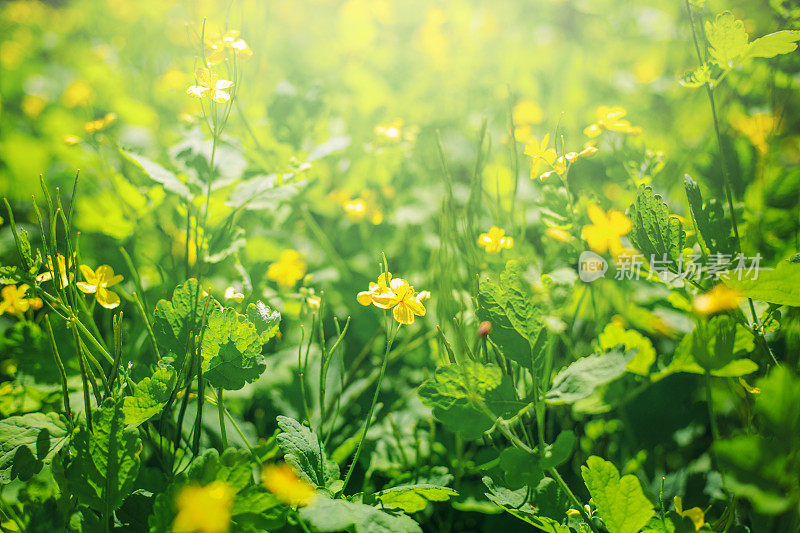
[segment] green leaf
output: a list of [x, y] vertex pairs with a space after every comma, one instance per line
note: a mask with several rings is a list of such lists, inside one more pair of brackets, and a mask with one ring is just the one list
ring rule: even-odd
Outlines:
[[572, 430], [564, 430], [557, 436], [555, 441], [550, 445], [546, 446], [544, 456], [539, 461], [540, 467], [544, 470], [548, 470], [559, 466], [567, 461], [571, 455], [577, 443], [577, 438]]
[[645, 496], [638, 478], [629, 474], [620, 478], [617, 468], [610, 462], [596, 456], [590, 456], [587, 461], [587, 465], [581, 467], [581, 474], [592, 498], [603, 521], [610, 533], [631, 533], [640, 531], [654, 515], [654, 510], [652, 504]]
[[488, 499], [513, 516], [528, 523], [547, 533], [570, 533], [570, 528], [560, 523], [569, 507], [569, 503], [565, 496], [556, 485], [555, 481], [549, 478], [543, 478], [534, 489], [534, 497], [529, 499], [528, 488], [524, 487], [516, 490], [512, 490], [495, 484], [491, 477], [485, 476], [482, 481], [490, 492], [485, 494]]
[[295, 468], [299, 475], [318, 487], [328, 487], [332, 483], [339, 479], [339, 470], [337, 465], [327, 460], [326, 451], [316, 435], [310, 429], [291, 418], [283, 416], [277, 416], [277, 423], [281, 431], [276, 437], [278, 444], [284, 454], [284, 460]]
[[125, 424], [129, 427], [137, 427], [162, 411], [171, 396], [177, 381], [177, 374], [171, 366], [166, 365], [157, 369], [151, 377], [144, 378], [137, 384], [133, 395], [125, 397], [123, 401], [123, 411], [125, 419]]
[[[422, 384], [418, 391], [418, 396], [424, 405], [433, 409], [434, 417], [443, 423], [452, 431], [460, 433], [467, 439], [478, 438], [484, 432], [491, 428], [496, 417], [511, 417], [527, 403], [517, 399], [513, 384], [508, 376], [503, 376], [501, 370], [495, 365], [485, 365], [471, 360], [459, 365], [446, 365], [438, 368], [433, 377]], [[492, 414], [492, 419], [484, 409], [484, 405]]]
[[201, 353], [202, 359], [202, 368], [204, 376], [213, 387], [229, 390], [239, 390], [248, 382], [256, 381], [267, 367], [261, 352], [262, 344], [255, 326], [243, 315], [239, 315], [232, 307], [222, 310], [215, 309], [210, 315], [202, 337]]
[[783, 30], [762, 37], [754, 40], [750, 44], [747, 54], [752, 57], [770, 58], [778, 55], [790, 53], [797, 49], [797, 41], [800, 41], [800, 31], [796, 30]]
[[415, 484], [413, 485], [404, 485], [390, 488], [376, 493], [376, 497], [383, 505], [399, 509], [407, 513], [412, 513], [424, 510], [427, 506], [428, 502], [445, 501], [449, 500], [451, 496], [457, 496], [458, 492], [451, 488], [428, 484]]
[[500, 467], [503, 471], [505, 484], [512, 489], [517, 489], [524, 486], [535, 487], [544, 477], [544, 473], [542, 468], [538, 456], [518, 448], [510, 447], [503, 450], [500, 454]]
[[131, 491], [139, 469], [142, 443], [136, 430], [125, 427], [122, 402], [108, 397], [92, 414], [93, 432], [82, 426], [74, 431], [69, 448], [63, 448], [67, 452], [63, 457], [63, 480], [66, 485], [61, 489], [74, 495], [82, 502], [106, 516], [119, 507]]
[[684, 176], [684, 187], [691, 213], [697, 229], [697, 240], [707, 253], [733, 254], [735, 250], [735, 245], [729, 220], [725, 216], [722, 206], [718, 202], [711, 200], [705, 206], [698, 184], [688, 175]]
[[246, 309], [246, 315], [250, 321], [254, 324], [263, 345], [278, 333], [281, 316], [277, 310], [273, 310], [260, 301], [248, 305]]
[[680, 76], [679, 83], [685, 87], [690, 88], [696, 88], [704, 85], [711, 81], [711, 73], [708, 64], [704, 64], [699, 67]]
[[599, 336], [599, 347], [601, 351], [607, 351], [621, 345], [624, 351], [636, 350], [632, 359], [627, 363], [626, 368], [628, 372], [640, 375], [647, 375], [650, 368], [656, 359], [656, 353], [651, 341], [636, 330], [627, 330], [620, 325], [610, 322]]
[[[158, 344], [166, 353], [161, 355], [170, 355], [175, 361], [176, 368], [181, 368], [187, 352], [190, 335], [199, 334], [203, 318], [203, 308], [205, 303], [197, 279], [191, 278], [180, 284], [174, 290], [171, 301], [159, 300], [155, 307], [152, 327]], [[209, 307], [213, 309], [217, 306], [216, 302], [212, 301]]]
[[609, 383], [624, 374], [630, 359], [629, 354], [624, 354], [618, 350], [613, 350], [605, 353], [589, 355], [574, 362], [555, 376], [553, 380], [553, 385], [546, 395], [546, 401], [551, 404], [570, 404], [590, 396], [597, 387]]
[[705, 22], [705, 31], [709, 46], [710, 59], [721, 68], [726, 69], [735, 65], [738, 59], [748, 51], [749, 36], [741, 20], [737, 20], [731, 12], [727, 11], [717, 15], [716, 20]]
[[131, 163], [145, 174], [149, 178], [163, 185], [164, 189], [180, 196], [188, 200], [192, 199], [193, 195], [186, 184], [179, 180], [177, 176], [156, 163], [140, 155], [120, 149], [121, 154]]
[[675, 215], [671, 215], [667, 206], [660, 195], [654, 193], [653, 189], [648, 186], [642, 186], [638, 191], [636, 200], [629, 208], [629, 217], [633, 224], [633, 229], [628, 236], [634, 246], [640, 250], [649, 262], [651, 256], [660, 261], [665, 257], [675, 262], [680, 258], [685, 244], [686, 235], [679, 218]]
[[528, 368], [537, 361], [531, 359], [532, 353], [535, 360], [542, 351], [546, 336], [546, 331], [539, 312], [533, 304], [533, 296], [529, 286], [522, 276], [522, 267], [518, 262], [509, 260], [498, 282], [487, 280], [481, 281], [477, 299], [477, 315], [480, 320], [492, 323], [490, 337], [498, 346], [505, 356]]
[[800, 306], [800, 262], [793, 262], [789, 260], [779, 262], [775, 269], [757, 269], [752, 272], [744, 271], [729, 272], [727, 278], [723, 278], [724, 284], [737, 291], [744, 296], [774, 304], [796, 307]]
[[25, 415], [8, 417], [0, 421], [0, 482], [4, 485], [9, 483], [16, 478], [26, 481], [41, 470], [43, 466], [50, 463], [55, 455], [66, 443], [68, 439], [68, 433], [65, 421], [54, 413], [30, 413]]
[[324, 533], [337, 533], [343, 531], [351, 531], [355, 533], [422, 533], [419, 525], [412, 519], [404, 514], [391, 514], [367, 505], [339, 499], [317, 498], [315, 502], [308, 506], [300, 509], [300, 517], [312, 531]]

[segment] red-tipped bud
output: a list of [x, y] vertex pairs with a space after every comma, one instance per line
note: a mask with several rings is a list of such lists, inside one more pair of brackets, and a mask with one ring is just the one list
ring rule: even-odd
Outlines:
[[478, 329], [478, 333], [480, 337], [484, 337], [488, 336], [491, 332], [492, 328], [491, 323], [487, 321], [484, 321], [479, 324]]

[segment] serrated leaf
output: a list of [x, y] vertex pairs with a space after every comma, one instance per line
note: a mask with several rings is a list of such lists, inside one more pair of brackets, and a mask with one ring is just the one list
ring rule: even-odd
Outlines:
[[[152, 327], [159, 346], [163, 348], [165, 354], [174, 358], [176, 368], [181, 368], [187, 353], [190, 335], [199, 335], [203, 317], [204, 299], [196, 279], [191, 278], [175, 287], [170, 301], [162, 299], [158, 301], [155, 307]], [[216, 302], [212, 302], [209, 310], [216, 307]]]
[[69, 434], [64, 420], [54, 413], [30, 413], [25, 415], [8, 417], [0, 421], [0, 482], [4, 485], [9, 483], [16, 478], [26, 481], [41, 470], [43, 466], [50, 463], [57, 452], [67, 443]]
[[596, 388], [612, 381], [624, 374], [630, 357], [616, 349], [605, 353], [589, 355], [574, 362], [555, 376], [552, 387], [546, 394], [546, 401], [551, 404], [570, 404], [590, 396]]
[[120, 149], [121, 154], [130, 162], [144, 173], [149, 178], [163, 185], [164, 189], [178, 195], [187, 200], [191, 200], [193, 196], [187, 185], [178, 179], [176, 175], [154, 162], [143, 156]]
[[164, 366], [157, 369], [152, 376], [144, 378], [137, 384], [133, 395], [125, 397], [123, 401], [123, 410], [126, 426], [131, 427], [137, 427], [162, 411], [171, 396], [177, 381], [177, 374], [171, 366]]
[[620, 325], [610, 322], [599, 336], [599, 349], [602, 351], [608, 351], [618, 346], [622, 346], [625, 352], [635, 350], [635, 354], [626, 366], [627, 371], [633, 373], [641, 375], [647, 375], [650, 368], [656, 359], [656, 353], [651, 341], [636, 330], [627, 330]]
[[727, 11], [717, 15], [714, 21], [706, 21], [705, 26], [705, 31], [709, 46], [709, 51], [712, 61], [724, 69], [735, 65], [738, 59], [747, 52], [749, 37], [742, 21], [736, 19], [731, 12]]
[[573, 431], [569, 430], [564, 430], [557, 436], [555, 441], [550, 445], [546, 446], [544, 456], [540, 458], [539, 462], [540, 466], [543, 470], [548, 470], [559, 466], [567, 461], [571, 455], [577, 443], [577, 439]]
[[416, 484], [412, 485], [404, 485], [390, 488], [376, 493], [376, 498], [381, 501], [383, 505], [390, 507], [397, 508], [407, 513], [412, 513], [424, 510], [427, 506], [428, 502], [447, 501], [452, 496], [458, 496], [458, 492], [451, 488], [428, 484]]
[[63, 481], [66, 485], [61, 488], [76, 496], [80, 501], [106, 516], [119, 507], [132, 490], [140, 465], [140, 454], [142, 450], [142, 442], [136, 429], [126, 429], [121, 402], [108, 397], [92, 414], [93, 433], [83, 426], [75, 429], [69, 447], [62, 450], [63, 458]]
[[343, 531], [351, 531], [355, 533], [422, 533], [419, 525], [412, 519], [404, 514], [391, 514], [367, 505], [339, 499], [317, 498], [315, 502], [308, 506], [300, 509], [300, 517], [312, 531], [323, 533], [337, 533]]
[[261, 340], [262, 344], [267, 342], [278, 333], [281, 316], [279, 311], [271, 309], [261, 301], [248, 304], [246, 311], [246, 315], [250, 321], [254, 324]]
[[758, 269], [751, 272], [731, 272], [722, 280], [727, 286], [737, 291], [743, 296], [775, 304], [796, 307], [800, 306], [800, 263], [785, 260], [778, 263], [775, 269]]
[[677, 263], [682, 253], [685, 243], [686, 234], [678, 217], [670, 214], [669, 210], [660, 195], [654, 193], [653, 189], [648, 186], [641, 186], [634, 204], [629, 207], [629, 217], [633, 224], [633, 229], [628, 236], [631, 241], [644, 255], [648, 262], [652, 256], [657, 260], [661, 260], [666, 257]]
[[645, 496], [638, 478], [629, 474], [620, 478], [617, 468], [610, 462], [596, 456], [590, 456], [587, 461], [587, 465], [581, 467], [581, 474], [592, 498], [603, 521], [610, 533], [631, 533], [640, 531], [655, 513], [652, 504]]
[[328, 461], [324, 448], [315, 433], [294, 419], [283, 416], [277, 416], [277, 424], [281, 431], [276, 437], [277, 442], [284, 454], [284, 460], [295, 468], [299, 475], [318, 487], [327, 487], [340, 478], [337, 464]]
[[696, 226], [698, 241], [707, 253], [733, 254], [735, 247], [730, 223], [725, 216], [724, 211], [719, 203], [711, 201], [704, 205], [698, 184], [688, 175], [684, 176], [684, 187], [692, 216]]
[[256, 381], [267, 367], [261, 352], [262, 344], [256, 328], [244, 315], [240, 315], [232, 308], [221, 310], [215, 309], [210, 315], [202, 337], [201, 353], [203, 375], [213, 387], [229, 390], [239, 390], [248, 382]]
[[800, 31], [796, 30], [783, 30], [762, 37], [754, 40], [749, 44], [747, 54], [752, 57], [770, 58], [778, 55], [790, 53], [797, 49], [797, 41], [800, 41]]
[[504, 473], [505, 484], [512, 489], [518, 489], [525, 486], [531, 487], [535, 487], [544, 476], [544, 472], [540, 464], [538, 456], [521, 449], [513, 447], [510, 447], [503, 450], [500, 454], [500, 460], [499, 465]]

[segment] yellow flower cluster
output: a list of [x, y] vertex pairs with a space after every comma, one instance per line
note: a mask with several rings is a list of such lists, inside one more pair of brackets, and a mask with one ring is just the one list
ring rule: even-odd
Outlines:
[[0, 315], [7, 313], [7, 314], [20, 316], [30, 309], [39, 310], [43, 305], [41, 298], [28, 298], [26, 295], [29, 286], [25, 284], [18, 285], [6, 285], [0, 292], [2, 299], [0, 302]]
[[405, 280], [401, 278], [392, 278], [391, 273], [385, 272], [379, 276], [377, 283], [371, 282], [367, 291], [358, 292], [357, 301], [362, 305], [367, 306], [372, 304], [381, 309], [392, 309], [393, 318], [399, 323], [408, 325], [413, 324], [416, 316], [425, 316], [426, 312], [423, 302], [430, 297], [429, 291], [421, 291], [417, 293], [413, 287]]
[[278, 465], [266, 465], [262, 472], [262, 482], [268, 490], [284, 503], [296, 508], [306, 506], [313, 502], [316, 497], [316, 491], [314, 486], [307, 481], [298, 477], [293, 468], [285, 463]]
[[383, 221], [384, 217], [383, 213], [377, 205], [375, 194], [370, 191], [364, 191], [361, 197], [351, 198], [345, 198], [342, 202], [342, 207], [350, 220], [357, 221], [366, 218], [374, 225], [378, 225]]
[[591, 138], [598, 137], [604, 131], [614, 131], [629, 134], [641, 134], [641, 128], [632, 126], [630, 122], [624, 118], [628, 112], [620, 106], [607, 106], [603, 105], [598, 107], [596, 111], [596, 122], [591, 124], [584, 129], [584, 134]]
[[492, 226], [486, 233], [483, 233], [479, 236], [478, 241], [479, 246], [483, 247], [487, 253], [493, 254], [497, 254], [503, 249], [512, 248], [514, 243], [513, 238], [505, 235], [505, 230], [502, 229], [496, 226]]
[[96, 133], [101, 130], [114, 123], [117, 119], [117, 115], [114, 113], [107, 113], [104, 117], [88, 122], [84, 124], [84, 131], [88, 134]]
[[112, 267], [108, 265], [102, 265], [93, 271], [88, 265], [80, 265], [80, 270], [86, 281], [76, 283], [77, 287], [83, 292], [87, 294], [95, 294], [96, 301], [105, 308], [110, 309], [116, 308], [120, 303], [119, 295], [107, 289], [123, 280], [122, 275], [115, 275]]
[[292, 287], [301, 279], [305, 276], [307, 269], [307, 265], [304, 260], [302, 255], [297, 251], [292, 249], [282, 251], [278, 261], [271, 264], [267, 271], [267, 277], [285, 287]]
[[187, 90], [187, 94], [196, 98], [203, 99], [209, 98], [217, 103], [227, 103], [230, 99], [230, 95], [228, 91], [234, 84], [232, 81], [219, 79], [216, 73], [209, 69], [200, 67], [195, 70], [195, 76], [197, 85], [190, 86]]
[[[543, 182], [555, 173], [560, 176], [564, 175], [568, 170], [570, 165], [576, 161], [581, 157], [591, 157], [597, 153], [597, 148], [591, 145], [587, 144], [581, 152], [569, 152], [561, 156], [558, 156], [556, 149], [548, 147], [550, 139], [550, 134], [545, 134], [541, 141], [531, 137], [525, 146], [524, 153], [533, 158], [530, 176], [532, 180], [536, 178]], [[550, 166], [551, 169], [539, 175], [542, 162]]]
[[414, 141], [418, 134], [418, 128], [414, 126], [404, 126], [404, 121], [400, 117], [391, 122], [386, 124], [381, 124], [374, 127], [374, 132], [380, 141], [387, 143], [396, 143], [402, 140], [409, 141]]

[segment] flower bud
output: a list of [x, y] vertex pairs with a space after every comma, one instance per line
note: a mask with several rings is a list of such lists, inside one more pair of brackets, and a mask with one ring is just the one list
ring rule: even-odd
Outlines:
[[491, 323], [487, 321], [484, 321], [479, 324], [478, 329], [478, 333], [480, 337], [485, 337], [489, 335], [491, 333], [492, 327]]

